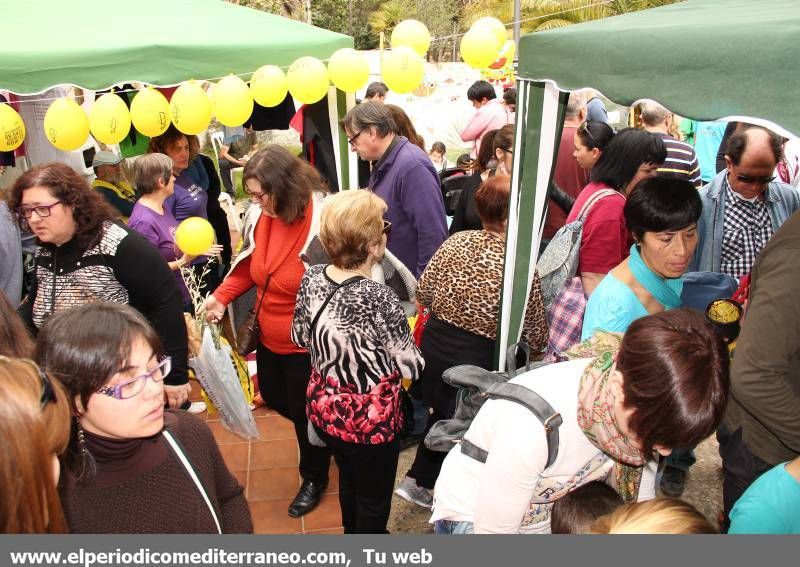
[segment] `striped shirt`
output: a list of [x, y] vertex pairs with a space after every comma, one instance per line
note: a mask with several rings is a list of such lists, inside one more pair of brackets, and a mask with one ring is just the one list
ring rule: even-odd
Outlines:
[[657, 170], [659, 175], [666, 176], [675, 177], [688, 180], [698, 188], [702, 186], [699, 164], [694, 149], [688, 144], [672, 137], [665, 133], [656, 132], [662, 139], [667, 151], [667, 156], [663, 165]]
[[739, 278], [749, 273], [758, 255], [773, 235], [773, 227], [767, 207], [766, 201], [762, 196], [754, 202], [743, 199], [732, 188], [726, 178], [724, 182], [725, 188], [725, 210], [723, 225], [723, 235], [720, 271], [734, 277]]

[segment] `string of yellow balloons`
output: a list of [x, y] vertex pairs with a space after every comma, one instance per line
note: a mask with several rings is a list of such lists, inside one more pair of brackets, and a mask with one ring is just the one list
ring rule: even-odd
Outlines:
[[[230, 75], [212, 85], [210, 98], [201, 82], [192, 80], [184, 82], [175, 90], [170, 101], [152, 86], [140, 90], [132, 99], [130, 109], [118, 94], [106, 93], [94, 102], [88, 115], [72, 98], [56, 99], [45, 113], [44, 128], [48, 140], [58, 149], [70, 151], [80, 148], [91, 134], [98, 141], [107, 144], [117, 144], [128, 136], [131, 127], [148, 137], [161, 135], [172, 122], [179, 131], [189, 135], [199, 133], [207, 128], [213, 116], [225, 126], [240, 126], [252, 115], [254, 102], [266, 107], [274, 107], [281, 103], [288, 91], [297, 102], [313, 105], [327, 95], [330, 84], [345, 92], [355, 92], [367, 83], [370, 73], [369, 65], [363, 54], [353, 49], [345, 48], [337, 51], [330, 57], [327, 66], [317, 58], [308, 56], [297, 59], [286, 72], [274, 65], [265, 65], [253, 73], [248, 84], [238, 76]], [[391, 49], [382, 59], [381, 78], [393, 92], [411, 93], [422, 83], [424, 75], [424, 57], [430, 47], [431, 34], [421, 21], [409, 19], [400, 22], [391, 33]], [[513, 53], [513, 41], [508, 39], [506, 27], [496, 18], [486, 17], [476, 21], [462, 38], [460, 47], [462, 57], [469, 66], [481, 69], [489, 68], [503, 54]], [[0, 151], [12, 151], [23, 143], [25, 136], [25, 123], [11, 105], [2, 102], [0, 106]]]

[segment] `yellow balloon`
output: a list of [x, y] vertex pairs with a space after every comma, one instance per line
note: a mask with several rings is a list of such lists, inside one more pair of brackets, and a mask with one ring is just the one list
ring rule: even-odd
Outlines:
[[369, 78], [369, 65], [364, 55], [354, 49], [344, 48], [337, 51], [332, 55], [328, 64], [328, 71], [332, 83], [339, 89], [346, 92], [355, 92], [365, 84]]
[[281, 103], [285, 98], [288, 91], [288, 82], [285, 74], [282, 69], [274, 65], [267, 65], [261, 67], [252, 75], [250, 83], [250, 90], [256, 102], [260, 105], [266, 107], [274, 107]]
[[461, 55], [464, 61], [472, 67], [479, 69], [484, 69], [490, 66], [497, 58], [499, 51], [500, 45], [495, 34], [490, 30], [484, 27], [473, 27], [463, 36], [460, 46]]
[[411, 19], [401, 21], [396, 25], [391, 34], [391, 48], [402, 46], [411, 47], [421, 56], [425, 55], [430, 45], [431, 37], [430, 33], [425, 24], [417, 20]]
[[91, 132], [95, 139], [105, 144], [117, 144], [128, 135], [131, 125], [131, 119], [129, 111], [124, 101], [117, 95], [113, 93], [106, 93], [95, 102], [90, 111], [89, 122]]
[[240, 126], [251, 117], [254, 105], [253, 97], [247, 85], [241, 78], [232, 75], [222, 79], [215, 87], [213, 91], [214, 114], [219, 122], [226, 126]]
[[19, 115], [10, 105], [4, 103], [0, 105], [0, 151], [5, 152], [13, 151], [23, 143], [26, 133], [24, 122]]
[[170, 103], [170, 111], [173, 123], [178, 130], [187, 135], [197, 135], [208, 127], [212, 113], [212, 105], [210, 99], [200, 85], [194, 81], [186, 81], [181, 84], [173, 94]]
[[319, 101], [327, 94], [329, 83], [328, 71], [321, 61], [313, 57], [306, 56], [298, 59], [291, 65], [287, 73], [288, 89], [294, 99], [304, 104], [311, 104]]
[[181, 222], [177, 228], [175, 234], [175, 242], [179, 249], [186, 254], [193, 256], [197, 256], [203, 254], [213, 245], [215, 236], [214, 230], [212, 226], [206, 219], [199, 217], [189, 217]]
[[149, 137], [154, 137], [162, 134], [166, 131], [170, 124], [170, 108], [169, 103], [162, 93], [152, 88], [146, 88], [136, 94], [132, 101], [130, 110], [131, 120], [136, 130]]
[[83, 109], [72, 98], [62, 98], [53, 102], [46, 112], [44, 120], [44, 130], [47, 137], [53, 146], [64, 151], [72, 151], [81, 147], [86, 141], [89, 135], [89, 121]]
[[411, 47], [401, 46], [393, 49], [384, 56], [382, 67], [382, 79], [390, 89], [398, 93], [407, 93], [413, 91], [422, 81], [424, 74], [423, 60]]
[[497, 37], [498, 46], [502, 46], [508, 39], [508, 34], [505, 25], [497, 18], [487, 16], [476, 20], [472, 25], [470, 29], [483, 28], [491, 31]]

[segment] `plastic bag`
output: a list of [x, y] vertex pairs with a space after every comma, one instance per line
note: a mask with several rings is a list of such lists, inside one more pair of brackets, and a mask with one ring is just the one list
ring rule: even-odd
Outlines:
[[240, 381], [239, 374], [232, 361], [230, 345], [220, 341], [217, 349], [211, 329], [207, 326], [203, 331], [199, 355], [189, 360], [189, 365], [194, 371], [207, 396], [219, 413], [223, 425], [232, 432], [246, 439], [254, 439], [259, 437], [258, 430]]

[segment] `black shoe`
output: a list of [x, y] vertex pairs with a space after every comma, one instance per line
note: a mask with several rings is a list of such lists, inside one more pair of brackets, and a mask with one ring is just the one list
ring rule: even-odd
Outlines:
[[661, 478], [660, 487], [663, 494], [670, 497], [677, 497], [681, 496], [685, 489], [686, 471], [676, 468], [667, 466], [664, 470]]
[[313, 510], [319, 503], [324, 491], [327, 487], [327, 483], [323, 484], [321, 483], [304, 480], [298, 493], [288, 508], [288, 514], [290, 517], [297, 518]]

